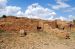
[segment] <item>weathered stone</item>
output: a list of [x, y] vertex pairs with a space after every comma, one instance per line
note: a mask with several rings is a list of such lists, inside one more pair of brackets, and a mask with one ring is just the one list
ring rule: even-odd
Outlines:
[[23, 37], [27, 35], [27, 32], [24, 30], [22, 28], [19, 32], [19, 34], [22, 38]]

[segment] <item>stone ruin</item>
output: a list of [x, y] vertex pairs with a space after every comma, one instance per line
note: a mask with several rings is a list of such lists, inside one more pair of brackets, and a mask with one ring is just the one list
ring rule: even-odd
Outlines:
[[[57, 20], [51, 21], [44, 20], [36, 19], [22, 18], [17, 17], [19, 18], [16, 17], [9, 17], [11, 16], [4, 18], [0, 19], [0, 29], [2, 29], [6, 31], [13, 31], [20, 32], [20, 34], [22, 34], [26, 35], [28, 33], [25, 33], [25, 31], [34, 32], [40, 31], [53, 32], [56, 31], [54, 29], [60, 30], [58, 31], [59, 33], [57, 34], [63, 34], [59, 31], [61, 31], [62, 29], [63, 33], [64, 34], [66, 33], [64, 30], [67, 30], [68, 32], [69, 28], [75, 28], [72, 24], [72, 26], [69, 26], [68, 22], [64, 21]], [[62, 36], [66, 36], [64, 35], [62, 35]], [[52, 30], [53, 30], [54, 31], [52, 31]], [[68, 34], [69, 33], [67, 33], [67, 34]]]
[[19, 36], [23, 37], [27, 35], [27, 31], [26, 31], [22, 29], [19, 31]]

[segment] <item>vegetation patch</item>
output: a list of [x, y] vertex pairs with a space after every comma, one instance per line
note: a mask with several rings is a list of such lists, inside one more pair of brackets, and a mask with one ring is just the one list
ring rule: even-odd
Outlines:
[[1, 33], [5, 32], [5, 30], [0, 30], [0, 34]]

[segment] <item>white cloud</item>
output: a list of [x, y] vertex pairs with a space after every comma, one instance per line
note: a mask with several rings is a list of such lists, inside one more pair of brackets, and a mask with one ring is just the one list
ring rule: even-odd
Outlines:
[[20, 10], [19, 10], [16, 15], [19, 16], [24, 16], [24, 13]]
[[75, 16], [72, 15], [68, 15], [68, 17], [65, 17], [61, 16], [57, 18], [53, 19], [56, 20], [54, 19], [59, 19], [63, 21], [65, 20], [66, 21], [73, 21], [71, 20], [75, 19]]
[[23, 12], [21, 11], [21, 7], [13, 6], [8, 6], [7, 3], [9, 1], [5, 0], [0, 0], [0, 16], [5, 15], [10, 15], [19, 16], [23, 15]]
[[61, 0], [56, 0], [57, 5], [53, 5], [52, 8], [56, 10], [63, 8], [71, 7], [70, 6], [70, 5]]
[[55, 18], [52, 16], [47, 20], [58, 20], [65, 21], [69, 21], [69, 19], [65, 17], [61, 16]]
[[23, 16], [24, 13], [22, 12], [20, 7], [14, 6], [7, 6], [3, 9], [0, 9], [0, 15], [8, 15], [19, 16]]
[[[66, 18], [64, 17], [55, 18], [53, 17], [58, 15], [52, 10], [48, 8], [45, 8], [40, 5], [37, 3], [33, 4], [28, 6], [27, 10], [24, 11], [26, 12], [22, 12], [21, 9], [21, 7], [13, 6], [7, 6], [7, 0], [0, 0], [0, 15], [5, 15], [3, 14], [8, 15], [20, 16], [21, 17], [22, 16], [30, 18], [43, 19], [48, 20], [52, 20], [57, 19], [66, 20]], [[66, 7], [70, 7], [67, 5], [64, 4], [66, 3], [62, 4], [64, 3], [61, 2], [58, 2], [59, 5], [62, 5], [63, 4], [63, 6], [65, 5], [65, 8]], [[60, 7], [56, 9], [58, 9], [62, 7], [60, 6], [61, 7], [57, 6]]]
[[48, 17], [48, 20], [54, 20], [54, 17], [52, 15], [49, 19]]
[[5, 12], [7, 13], [4, 14], [9, 15], [16, 15], [16, 13], [17, 13], [22, 9], [20, 7], [12, 6], [8, 6], [5, 8]]
[[7, 0], [0, 0], [0, 9], [6, 8], [5, 7], [7, 3]]
[[57, 18], [54, 19], [60, 19], [62, 21], [67, 20], [65, 21], [69, 20], [65, 17], [61, 16]]
[[[21, 7], [13, 6], [8, 6], [7, 4], [7, 0], [0, 0], [0, 15], [5, 15], [3, 14], [8, 15], [21, 16], [19, 17], [24, 16], [30, 18], [43, 19], [48, 20], [52, 20], [57, 19], [53, 17], [58, 15], [52, 10], [48, 8], [45, 8], [40, 5], [37, 3], [33, 4], [28, 6], [27, 10], [24, 11], [26, 12], [22, 12], [21, 9]], [[62, 17], [57, 18], [63, 20], [66, 18]], [[62, 5], [63, 3], [61, 2], [62, 3], [58, 2], [58, 4]], [[64, 6], [66, 4], [63, 5]], [[67, 6], [68, 5], [66, 5], [66, 6]], [[59, 8], [60, 8], [60, 7], [59, 6]]]
[[56, 14], [53, 10], [46, 8], [43, 7], [37, 3], [33, 4], [29, 6], [28, 7], [26, 11], [25, 10], [25, 15], [30, 18], [35, 18], [46, 19], [50, 18], [52, 16], [56, 16]]
[[71, 20], [75, 19], [75, 16], [71, 15], [70, 16], [69, 14], [68, 19]]
[[63, 12], [71, 12], [75, 11], [75, 7], [69, 7], [71, 8], [64, 9]]
[[70, 0], [56, 0], [54, 1], [61, 2], [65, 2]]
[[[75, 9], [75, 7], [73, 7], [65, 2], [70, 0], [56, 0], [57, 5], [53, 5], [52, 8], [56, 10], [59, 10], [60, 8], [60, 11], [65, 12], [67, 12], [74, 13]], [[63, 10], [61, 10], [61, 9], [62, 9]]]
[[64, 18], [66, 17], [61, 16], [58, 18], [63, 21], [68, 19]]
[[0, 10], [0, 15], [5, 15], [3, 14], [7, 15], [20, 16], [22, 16], [30, 18], [43, 19], [47, 19], [51, 18], [52, 20], [51, 16], [56, 16], [56, 14], [53, 10], [46, 8], [43, 7], [37, 3], [36, 3], [34, 4], [33, 4], [29, 6], [28, 7], [26, 11], [24, 12], [21, 11], [21, 7], [13, 6], [5, 6], [5, 8], [1, 9]]

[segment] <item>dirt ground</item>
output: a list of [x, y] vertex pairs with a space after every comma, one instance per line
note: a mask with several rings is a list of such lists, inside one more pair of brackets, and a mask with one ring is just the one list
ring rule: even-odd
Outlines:
[[0, 49], [75, 49], [75, 33], [70, 34], [70, 39], [66, 39], [60, 38], [51, 33], [43, 32], [35, 32], [29, 33], [25, 36], [24, 37], [20, 37], [19, 34], [16, 34], [4, 32], [5, 33], [0, 33]]

